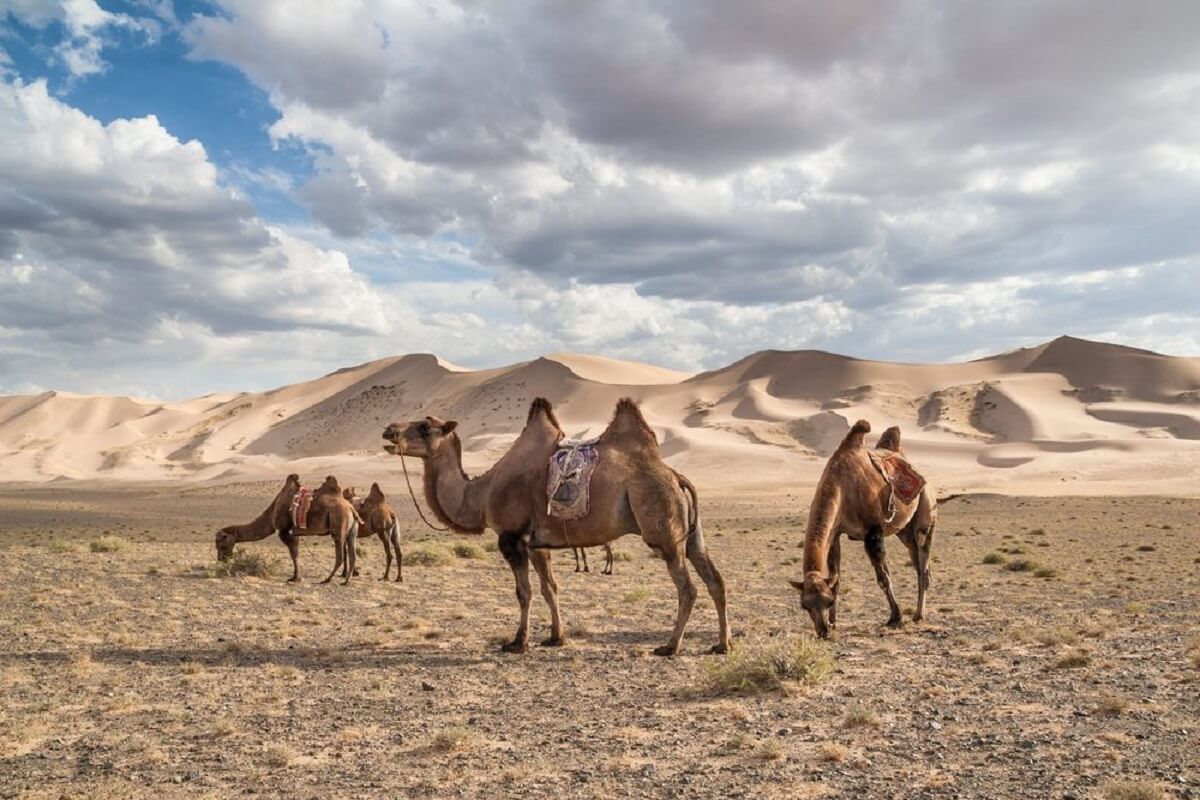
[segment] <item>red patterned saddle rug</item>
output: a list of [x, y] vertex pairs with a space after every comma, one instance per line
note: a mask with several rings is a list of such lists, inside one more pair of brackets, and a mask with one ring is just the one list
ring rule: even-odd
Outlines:
[[548, 515], [564, 520], [575, 520], [588, 514], [590, 495], [590, 483], [593, 472], [600, 459], [596, 440], [580, 441], [564, 438], [560, 439], [549, 460], [547, 479]]
[[292, 500], [291, 509], [292, 520], [296, 529], [307, 529], [307, 514], [313, 498], [312, 490], [305, 487], [301, 487]]
[[902, 454], [887, 450], [876, 450], [869, 453], [872, 463], [892, 487], [894, 497], [906, 504], [910, 503], [918, 497], [926, 483], [925, 479], [916, 471]]

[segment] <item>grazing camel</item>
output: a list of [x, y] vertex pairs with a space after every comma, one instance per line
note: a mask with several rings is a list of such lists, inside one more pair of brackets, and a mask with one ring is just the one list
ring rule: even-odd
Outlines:
[[357, 516], [353, 508], [343, 497], [335, 477], [328, 476], [322, 486], [313, 493], [313, 499], [306, 516], [307, 527], [302, 529], [296, 527], [292, 518], [292, 501], [301, 488], [298, 474], [289, 474], [283, 487], [269, 506], [250, 524], [225, 526], [216, 533], [215, 541], [218, 559], [224, 561], [230, 558], [237, 543], [264, 539], [276, 533], [287, 546], [293, 565], [293, 575], [288, 582], [300, 582], [298, 562], [299, 536], [331, 536], [334, 542], [336, 555], [334, 568], [323, 583], [329, 583], [339, 568], [343, 568], [343, 583], [349, 583], [355, 569], [354, 544], [358, 529]]
[[684, 559], [690, 560], [711, 594], [718, 614], [719, 638], [711, 652], [724, 653], [731, 649], [723, 579], [706, 550], [694, 484], [662, 462], [656, 437], [631, 399], [619, 400], [612, 420], [597, 442], [600, 458], [591, 479], [589, 511], [571, 522], [550, 515], [547, 506], [547, 472], [549, 460], [563, 434], [549, 402], [541, 397], [531, 403], [526, 425], [508, 452], [486, 473], [471, 480], [463, 470], [456, 422], [430, 417], [415, 422], [390, 424], [383, 434], [387, 451], [424, 460], [424, 495], [439, 521], [461, 533], [480, 533], [488, 527], [499, 534], [499, 548], [513, 571], [521, 617], [514, 639], [501, 648], [508, 653], [527, 650], [531, 588], [528, 568], [532, 561], [551, 614], [551, 634], [542, 646], [562, 646], [564, 636], [549, 548], [600, 546], [633, 532], [664, 559], [679, 594], [676, 622], [669, 642], [653, 651], [660, 656], [677, 655], [696, 594]]
[[[587, 556], [586, 548], [573, 547], [573, 551], [575, 560], [575, 572], [590, 572]], [[613, 575], [614, 554], [610, 544], [603, 545], [606, 555], [606, 563], [600, 574], [607, 575]]]
[[385, 570], [380, 580], [388, 581], [394, 550], [397, 567], [396, 582], [402, 582], [402, 556], [399, 539], [398, 526], [398, 518], [391, 508], [378, 483], [373, 483], [366, 498], [359, 500], [352, 486], [344, 490], [343, 495], [353, 505], [361, 520], [361, 530], [366, 536], [377, 535], [382, 543], [386, 556]]
[[[864, 420], [858, 420], [829, 460], [819, 480], [809, 512], [804, 544], [803, 579], [790, 581], [802, 594], [802, 603], [812, 619], [817, 635], [825, 639], [837, 622], [837, 601], [840, 573], [840, 538], [843, 533], [853, 540], [862, 540], [880, 586], [891, 608], [887, 625], [894, 628], [902, 626], [901, 613], [894, 595], [886, 559], [884, 539], [896, 534], [908, 549], [918, 576], [918, 604], [912, 619], [919, 621], [923, 618], [925, 598], [929, 583], [929, 559], [937, 517], [937, 502], [929, 485], [922, 486], [916, 496], [906, 501], [873, 463], [863, 440], [871, 425]], [[902, 455], [899, 427], [886, 430], [876, 446], [878, 456]]]

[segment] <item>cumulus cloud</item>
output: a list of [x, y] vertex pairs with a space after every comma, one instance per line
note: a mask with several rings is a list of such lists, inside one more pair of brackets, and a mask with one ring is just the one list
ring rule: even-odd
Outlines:
[[[154, 16], [138, 16], [107, 11], [94, 0], [0, 0], [0, 21], [10, 14], [23, 23], [38, 28], [44, 28], [53, 23], [60, 23], [65, 29], [65, 36], [54, 52], [69, 73], [78, 78], [103, 72], [105, 68], [102, 52], [117, 31], [131, 32], [148, 41], [155, 41], [161, 34], [162, 26]], [[174, 22], [173, 9], [168, 3], [165, 7], [160, 4], [157, 8], [158, 15], [170, 14], [165, 18]]]

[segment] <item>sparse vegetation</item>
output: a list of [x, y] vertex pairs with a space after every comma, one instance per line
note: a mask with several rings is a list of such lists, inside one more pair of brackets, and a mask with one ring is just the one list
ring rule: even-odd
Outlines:
[[785, 757], [784, 750], [778, 739], [771, 738], [763, 741], [759, 745], [755, 750], [755, 757], [764, 761], [772, 761], [781, 760]]
[[1026, 572], [1035, 571], [1041, 567], [1037, 562], [1029, 559], [1016, 559], [1006, 564], [1005, 569], [1012, 572]]
[[843, 718], [843, 723], [844, 727], [853, 729], [866, 728], [877, 728], [881, 726], [881, 721], [877, 713], [871, 709], [864, 706], [858, 706], [850, 709], [846, 712]]
[[1035, 569], [1033, 573], [1035, 577], [1045, 579], [1057, 577], [1058, 572], [1055, 568], [1042, 566]]
[[451, 547], [454, 556], [460, 559], [476, 560], [485, 558], [485, 552], [481, 546], [471, 542], [456, 542]]
[[106, 553], [119, 552], [128, 548], [130, 544], [128, 540], [116, 535], [104, 535], [92, 540], [89, 544], [89, 548], [92, 553]]
[[631, 562], [633, 558], [632, 554], [626, 551], [614, 550], [613, 553], [613, 558], [614, 562]]
[[239, 547], [235, 549], [230, 558], [224, 561], [218, 561], [209, 570], [210, 575], [217, 578], [236, 577], [246, 576], [264, 578], [271, 576], [276, 570], [276, 561], [257, 549], [253, 551]]
[[1103, 800], [1166, 800], [1167, 796], [1161, 786], [1155, 782], [1147, 780], [1118, 780], [1105, 785], [1102, 790]]
[[845, 761], [849, 754], [848, 748], [841, 744], [828, 742], [822, 744], [818, 749], [818, 760], [825, 763], [840, 763]]
[[1113, 693], [1104, 693], [1099, 698], [1097, 702], [1096, 709], [1097, 713], [1108, 716], [1117, 716], [1125, 712], [1129, 706], [1129, 700], [1123, 696]]
[[989, 565], [1005, 564], [1007, 560], [1001, 553], [993, 551], [984, 556], [982, 563]]
[[706, 662], [704, 672], [704, 685], [706, 690], [715, 694], [749, 694], [780, 689], [787, 683], [813, 684], [823, 681], [832, 672], [835, 662], [830, 648], [824, 643], [806, 636], [784, 639], [743, 643], [732, 653], [721, 659]]
[[1077, 649], [1073, 649], [1062, 654], [1055, 659], [1052, 666], [1057, 669], [1071, 669], [1086, 666], [1091, 662], [1091, 658], [1086, 652]]
[[438, 732], [432, 738], [430, 744], [431, 749], [443, 753], [456, 752], [471, 749], [476, 745], [477, 741], [476, 735], [470, 729], [463, 727], [453, 727]]
[[439, 545], [431, 543], [422, 543], [403, 551], [404, 566], [448, 566], [454, 562], [454, 556], [445, 548]]

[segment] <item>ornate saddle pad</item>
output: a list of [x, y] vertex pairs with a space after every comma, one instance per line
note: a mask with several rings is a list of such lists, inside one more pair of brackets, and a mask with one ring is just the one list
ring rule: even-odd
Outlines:
[[549, 460], [547, 479], [548, 515], [565, 520], [572, 520], [585, 516], [589, 511], [590, 481], [594, 470], [600, 459], [595, 439], [584, 441], [571, 440], [564, 437], [558, 443]]
[[920, 494], [926, 483], [925, 479], [914, 469], [904, 456], [897, 452], [886, 450], [876, 450], [869, 453], [872, 462], [892, 487], [895, 498], [906, 504], [911, 503]]
[[311, 489], [305, 487], [301, 487], [292, 500], [291, 509], [292, 520], [296, 529], [306, 529], [307, 525], [307, 514], [313, 498]]

